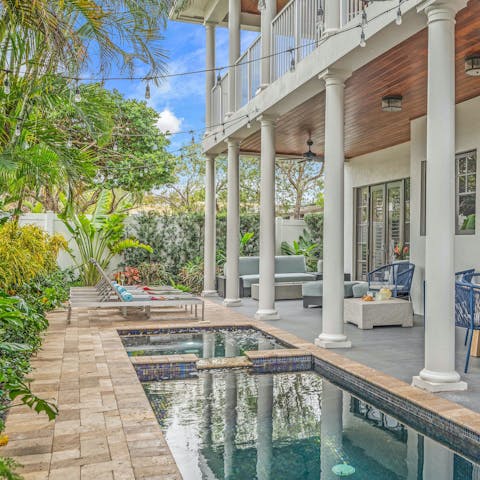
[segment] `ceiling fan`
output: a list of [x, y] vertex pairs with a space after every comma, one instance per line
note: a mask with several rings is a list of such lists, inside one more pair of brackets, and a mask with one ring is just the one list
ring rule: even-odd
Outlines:
[[324, 161], [324, 156], [322, 155], [318, 155], [313, 152], [311, 148], [313, 145], [313, 141], [310, 136], [309, 138], [306, 143], [307, 143], [308, 149], [307, 151], [303, 153], [301, 158], [297, 160], [299, 164], [300, 163], [307, 162], [307, 161], [320, 162], [320, 163]]

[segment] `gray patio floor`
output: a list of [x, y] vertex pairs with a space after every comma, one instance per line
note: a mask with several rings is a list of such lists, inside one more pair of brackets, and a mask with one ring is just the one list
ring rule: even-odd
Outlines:
[[[414, 328], [388, 327], [376, 327], [372, 330], [361, 330], [350, 324], [346, 324], [346, 334], [352, 342], [352, 349], [339, 349], [337, 352], [366, 365], [389, 374], [406, 382], [410, 383], [413, 376], [417, 374], [423, 367], [424, 331], [422, 317], [415, 317]], [[321, 331], [322, 313], [322, 308], [303, 308], [301, 300], [296, 301], [280, 301], [276, 303], [281, 319], [273, 322], [278, 327], [307, 340], [313, 342]], [[456, 343], [456, 368], [468, 385], [468, 392], [442, 393], [440, 395], [480, 413], [480, 358], [472, 357], [468, 375], [463, 374], [466, 349], [463, 344], [465, 331], [457, 328]], [[234, 310], [253, 318], [256, 311], [258, 302], [249, 298], [243, 298], [241, 305]], [[219, 298], [214, 300], [220, 302], [224, 299]]]

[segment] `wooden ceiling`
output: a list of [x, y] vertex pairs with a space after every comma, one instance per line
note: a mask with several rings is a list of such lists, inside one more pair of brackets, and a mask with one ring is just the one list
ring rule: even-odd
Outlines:
[[[260, 13], [258, 9], [258, 0], [241, 0], [241, 11], [244, 13], [256, 14], [259, 15]], [[288, 0], [276, 0], [277, 8], [277, 12], [280, 12], [288, 2]]]
[[[345, 155], [349, 158], [375, 151], [409, 141], [410, 137], [410, 120], [426, 115], [427, 69], [427, 30], [424, 29], [355, 72], [346, 83], [345, 100]], [[299, 155], [307, 149], [306, 142], [310, 133], [314, 142], [312, 150], [316, 153], [322, 153], [324, 140], [324, 118], [325, 96], [322, 92], [280, 118], [277, 124], [276, 152], [280, 154]], [[464, 57], [474, 52], [480, 52], [480, 0], [470, 0], [468, 7], [458, 13], [456, 28], [456, 99], [457, 103], [480, 95], [480, 78], [468, 76], [464, 72]], [[398, 113], [389, 113], [381, 111], [381, 97], [388, 94], [403, 94], [403, 111]], [[260, 152], [260, 134], [257, 132], [242, 142], [241, 151]]]

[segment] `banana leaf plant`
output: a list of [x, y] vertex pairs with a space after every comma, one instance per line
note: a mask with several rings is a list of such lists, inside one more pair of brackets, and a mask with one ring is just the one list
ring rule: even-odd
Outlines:
[[77, 248], [78, 253], [70, 249], [69, 253], [75, 262], [79, 270], [80, 279], [84, 285], [93, 285], [97, 283], [100, 277], [97, 270], [90, 260], [95, 259], [103, 269], [107, 269], [113, 257], [131, 248], [139, 248], [152, 253], [152, 248], [148, 245], [144, 244], [133, 238], [125, 238], [125, 224], [126, 214], [119, 212], [108, 213], [111, 208], [110, 191], [102, 191], [98, 199], [92, 214], [88, 215], [74, 212], [72, 208], [68, 209], [61, 217]]

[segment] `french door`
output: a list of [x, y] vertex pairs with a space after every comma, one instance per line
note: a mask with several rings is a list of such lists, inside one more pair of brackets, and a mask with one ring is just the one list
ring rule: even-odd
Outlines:
[[397, 181], [357, 188], [355, 199], [356, 203], [355, 255], [355, 278], [359, 280], [365, 280], [368, 272], [393, 261], [395, 246], [409, 246], [410, 202], [410, 185], [409, 178]]

